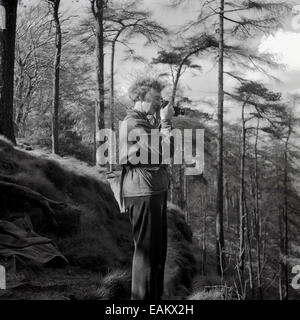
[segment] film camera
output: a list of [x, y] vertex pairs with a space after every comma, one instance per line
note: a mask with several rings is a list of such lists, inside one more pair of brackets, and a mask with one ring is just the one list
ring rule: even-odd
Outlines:
[[[178, 104], [172, 108], [174, 108], [174, 116], [176, 117], [180, 115], [185, 115], [185, 109], [181, 108]], [[162, 99], [161, 100], [161, 109], [165, 108], [169, 103], [169, 101]]]

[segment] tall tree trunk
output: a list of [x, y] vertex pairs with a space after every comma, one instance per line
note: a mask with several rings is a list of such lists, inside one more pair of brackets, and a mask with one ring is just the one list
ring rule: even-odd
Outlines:
[[206, 188], [205, 195], [201, 195], [201, 203], [203, 218], [203, 222], [202, 241], [202, 269], [201, 271], [202, 275], [206, 275], [206, 223], [207, 217], [206, 206], [204, 205], [206, 202], [207, 190]]
[[2, 12], [5, 12], [5, 21], [0, 21], [0, 133], [10, 140], [15, 144], [16, 142], [14, 132], [13, 109], [14, 85], [14, 73], [15, 51], [16, 25], [17, 11], [17, 0], [0, 0], [0, 4]]
[[[182, 171], [182, 165], [178, 164], [174, 164], [172, 163], [170, 167], [170, 201], [175, 204], [177, 205], [184, 210], [184, 196], [183, 187], [182, 180], [183, 182]], [[170, 104], [174, 107], [176, 100], [176, 94], [183, 64], [183, 62], [182, 62], [179, 67], [176, 73], [175, 80], [174, 80], [172, 92]]]
[[170, 169], [170, 201], [175, 204], [179, 206], [181, 209], [185, 210], [184, 188], [184, 172], [183, 165], [179, 164], [171, 164]]
[[226, 221], [226, 225], [227, 231], [230, 231], [230, 227], [229, 214], [229, 205], [230, 201], [229, 192], [228, 180], [226, 178], [225, 187], [225, 207]]
[[24, 63], [20, 60], [18, 64], [20, 70], [18, 76], [17, 74], [17, 79], [15, 89], [15, 93], [16, 97], [14, 115], [14, 119], [16, 126], [15, 128], [16, 132], [15, 131], [16, 136], [18, 136], [19, 126], [22, 116], [22, 108], [24, 104], [23, 100], [24, 84]]
[[253, 267], [252, 248], [251, 227], [251, 225], [249, 217], [249, 212], [247, 207], [246, 200], [245, 201], [245, 205], [246, 223], [246, 227], [247, 243], [247, 247], [248, 259], [249, 263], [248, 265], [249, 279], [249, 283], [252, 296], [252, 300], [255, 296], [254, 280], [253, 271]]
[[93, 118], [94, 122], [93, 120], [93, 163], [95, 167], [97, 164], [97, 125], [98, 121], [97, 116], [97, 101], [95, 101], [95, 104]]
[[111, 76], [110, 87], [110, 114], [111, 130], [114, 130], [114, 68], [115, 50], [115, 41], [117, 40], [116, 36], [115, 38], [112, 42], [111, 55], [111, 68], [110, 72]]
[[[188, 199], [187, 201], [188, 193], [188, 181], [187, 176], [186, 176], [183, 171], [183, 190], [184, 206], [183, 210], [186, 218], [186, 222], [189, 226], [190, 223], [190, 220], [188, 208]], [[184, 166], [183, 169], [184, 171]]]
[[239, 201], [239, 194], [238, 190], [234, 187], [233, 192], [234, 192], [233, 199], [234, 207], [234, 211], [236, 218], [236, 235], [239, 235], [239, 206], [240, 208]]
[[240, 193], [239, 191], [240, 196], [239, 217], [239, 267], [243, 281], [243, 276], [245, 264], [245, 163], [246, 143], [246, 139], [245, 116], [245, 107], [246, 103], [244, 103], [242, 107], [242, 143], [241, 147], [240, 170]]
[[285, 266], [282, 255], [284, 251], [284, 246], [283, 227], [283, 211], [282, 207], [279, 207], [278, 210], [278, 222], [279, 238], [280, 258], [279, 256], [280, 262], [279, 282], [279, 299], [282, 300], [283, 300], [284, 285], [283, 281], [284, 277], [284, 270]]
[[[97, 87], [97, 95], [96, 112], [95, 110], [96, 118], [96, 147], [98, 148], [101, 143], [98, 139], [99, 139], [99, 131], [105, 128], [104, 113], [104, 50], [103, 52], [104, 46], [104, 37], [103, 18], [103, 14], [105, 2], [104, 0], [96, 0], [92, 2], [92, 8], [93, 12], [96, 22], [96, 59]], [[100, 160], [97, 156], [97, 164]]]
[[[185, 179], [184, 174], [184, 166], [179, 164], [170, 164], [170, 201], [185, 210], [186, 203], [186, 199], [184, 195], [184, 187], [183, 189]], [[176, 102], [176, 95], [180, 78], [182, 74], [182, 70], [186, 61], [193, 55], [197, 53], [201, 49], [197, 49], [189, 53], [184, 57], [179, 65], [178, 69], [174, 78], [173, 86], [170, 104], [174, 107]]]
[[[115, 113], [114, 84], [114, 74], [115, 54], [115, 50], [116, 42], [121, 34], [125, 29], [127, 27], [124, 27], [119, 30], [115, 36], [112, 41], [111, 48], [111, 52], [110, 71], [111, 78], [110, 81], [110, 120], [111, 130], [114, 131], [115, 129], [115, 122], [114, 124], [115, 118]], [[114, 167], [113, 164], [110, 164], [110, 171], [113, 171]]]
[[283, 219], [283, 251], [282, 253], [284, 257], [284, 263], [282, 266], [282, 278], [284, 290], [283, 297], [284, 300], [288, 300], [289, 296], [289, 288], [288, 269], [288, 265], [287, 261], [288, 255], [288, 155], [289, 141], [291, 133], [291, 128], [289, 122], [288, 135], [285, 143], [284, 158], [284, 196]]
[[59, 12], [60, 0], [55, 0], [53, 3], [53, 16], [56, 30], [55, 35], [55, 52], [54, 67], [53, 86], [53, 90], [52, 113], [52, 153], [57, 154], [59, 153], [59, 113], [60, 91], [60, 67], [61, 59], [62, 39], [61, 26], [59, 16]]
[[217, 158], [217, 188], [216, 211], [216, 240], [217, 262], [217, 271], [219, 275], [223, 275], [224, 270], [225, 266], [225, 252], [224, 254], [225, 246], [224, 241], [223, 218], [223, 118], [224, 96], [224, 0], [220, 0], [219, 29], [219, 55], [218, 62], [219, 66], [218, 75], [218, 86], [219, 84], [218, 93], [218, 134], [217, 141], [218, 139]]
[[254, 218], [255, 228], [256, 241], [257, 267], [256, 265], [257, 271], [257, 284], [258, 296], [261, 301], [263, 298], [262, 280], [261, 269], [261, 217], [259, 205], [259, 192], [258, 169], [258, 147], [259, 129], [260, 123], [258, 118], [257, 120], [256, 134], [255, 141], [255, 151], [254, 149], [255, 155], [255, 220]]
[[[115, 113], [114, 96], [114, 72], [115, 52], [115, 46], [118, 36], [118, 35], [113, 39], [112, 43], [111, 52], [111, 64], [110, 68], [111, 68], [110, 72], [111, 76], [110, 87], [110, 127], [113, 132], [115, 127], [114, 124]], [[109, 166], [110, 167], [110, 171], [113, 171], [114, 167], [112, 163], [110, 163]]]
[[175, 105], [176, 95], [177, 90], [180, 77], [182, 68], [183, 66], [183, 64], [181, 63], [178, 69], [176, 74], [175, 79], [173, 86], [171, 98], [171, 102], [170, 100], [172, 106], [174, 106]]
[[[177, 164], [171, 164], [170, 169], [171, 173], [170, 174], [170, 201], [185, 210], [185, 206], [186, 200], [184, 196], [183, 188], [184, 182], [184, 169], [183, 165]], [[191, 52], [184, 57], [181, 62], [176, 73], [174, 81], [173, 86], [170, 104], [174, 107], [176, 102], [176, 95], [179, 82], [183, 66], [187, 59], [191, 56], [199, 51], [198, 49], [192, 52]]]

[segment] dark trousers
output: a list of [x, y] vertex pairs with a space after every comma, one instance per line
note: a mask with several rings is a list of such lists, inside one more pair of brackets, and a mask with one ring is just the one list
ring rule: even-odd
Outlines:
[[132, 225], [132, 229], [134, 244], [134, 252], [132, 266], [132, 277], [131, 300], [162, 300], [164, 285], [164, 271], [167, 252], [167, 191], [156, 195], [135, 197], [128, 197], [124, 198], [125, 207], [128, 211], [130, 221]]

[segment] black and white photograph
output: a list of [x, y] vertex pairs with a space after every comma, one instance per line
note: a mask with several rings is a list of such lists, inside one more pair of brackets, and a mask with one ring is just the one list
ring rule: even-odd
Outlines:
[[193, 307], [196, 301], [217, 300], [227, 301], [300, 300], [300, 0], [34, 0], [0, 0], [0, 300], [35, 300], [106, 301], [101, 315], [108, 319], [112, 316], [128, 319], [140, 316], [170, 315], [201, 316], [199, 310]]

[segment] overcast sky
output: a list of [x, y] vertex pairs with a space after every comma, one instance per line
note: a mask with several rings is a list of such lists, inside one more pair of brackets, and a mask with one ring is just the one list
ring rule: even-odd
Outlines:
[[[259, 39], [257, 49], [260, 52], [267, 52], [276, 54], [278, 62], [285, 63], [285, 68], [280, 70], [272, 70], [273, 74], [280, 79], [281, 82], [271, 81], [261, 74], [248, 74], [249, 79], [263, 80], [273, 89], [285, 93], [292, 92], [290, 93], [300, 92], [300, 0], [295, 0], [295, 6], [299, 5], [299, 16], [295, 16], [294, 19], [288, 19], [285, 24], [283, 29], [277, 31], [273, 36], [263, 37]], [[186, 90], [186, 95], [195, 100], [215, 100], [217, 91], [217, 71], [212, 62], [202, 58], [202, 59], [196, 62], [202, 66], [203, 71], [195, 76], [188, 72], [183, 76], [181, 84]], [[172, 30], [187, 21], [196, 17], [197, 13], [196, 0], [187, 0], [188, 4], [185, 8], [174, 10], [166, 7], [168, 1], [164, 0], [143, 0], [143, 8], [147, 8], [153, 11], [153, 18]], [[116, 60], [116, 82], [118, 90], [126, 90], [136, 75], [147, 69], [147, 66], [134, 62], [122, 62], [123, 55], [121, 47], [119, 47], [117, 53]], [[79, 16], [84, 12], [83, 8], [88, 6], [88, 0], [62, 0], [62, 12], [66, 11], [74, 13]], [[150, 62], [159, 50], [155, 47], [150, 47], [144, 48], [141, 43], [141, 39], [137, 39], [131, 43], [138, 54], [143, 56]], [[232, 79], [226, 78], [225, 85], [227, 89], [231, 89], [236, 85]], [[225, 104], [225, 108], [230, 109], [233, 107], [229, 104]], [[26, 0], [33, 2], [38, 0]], [[206, 108], [203, 104], [200, 108]], [[108, 54], [105, 59], [109, 59]]]

